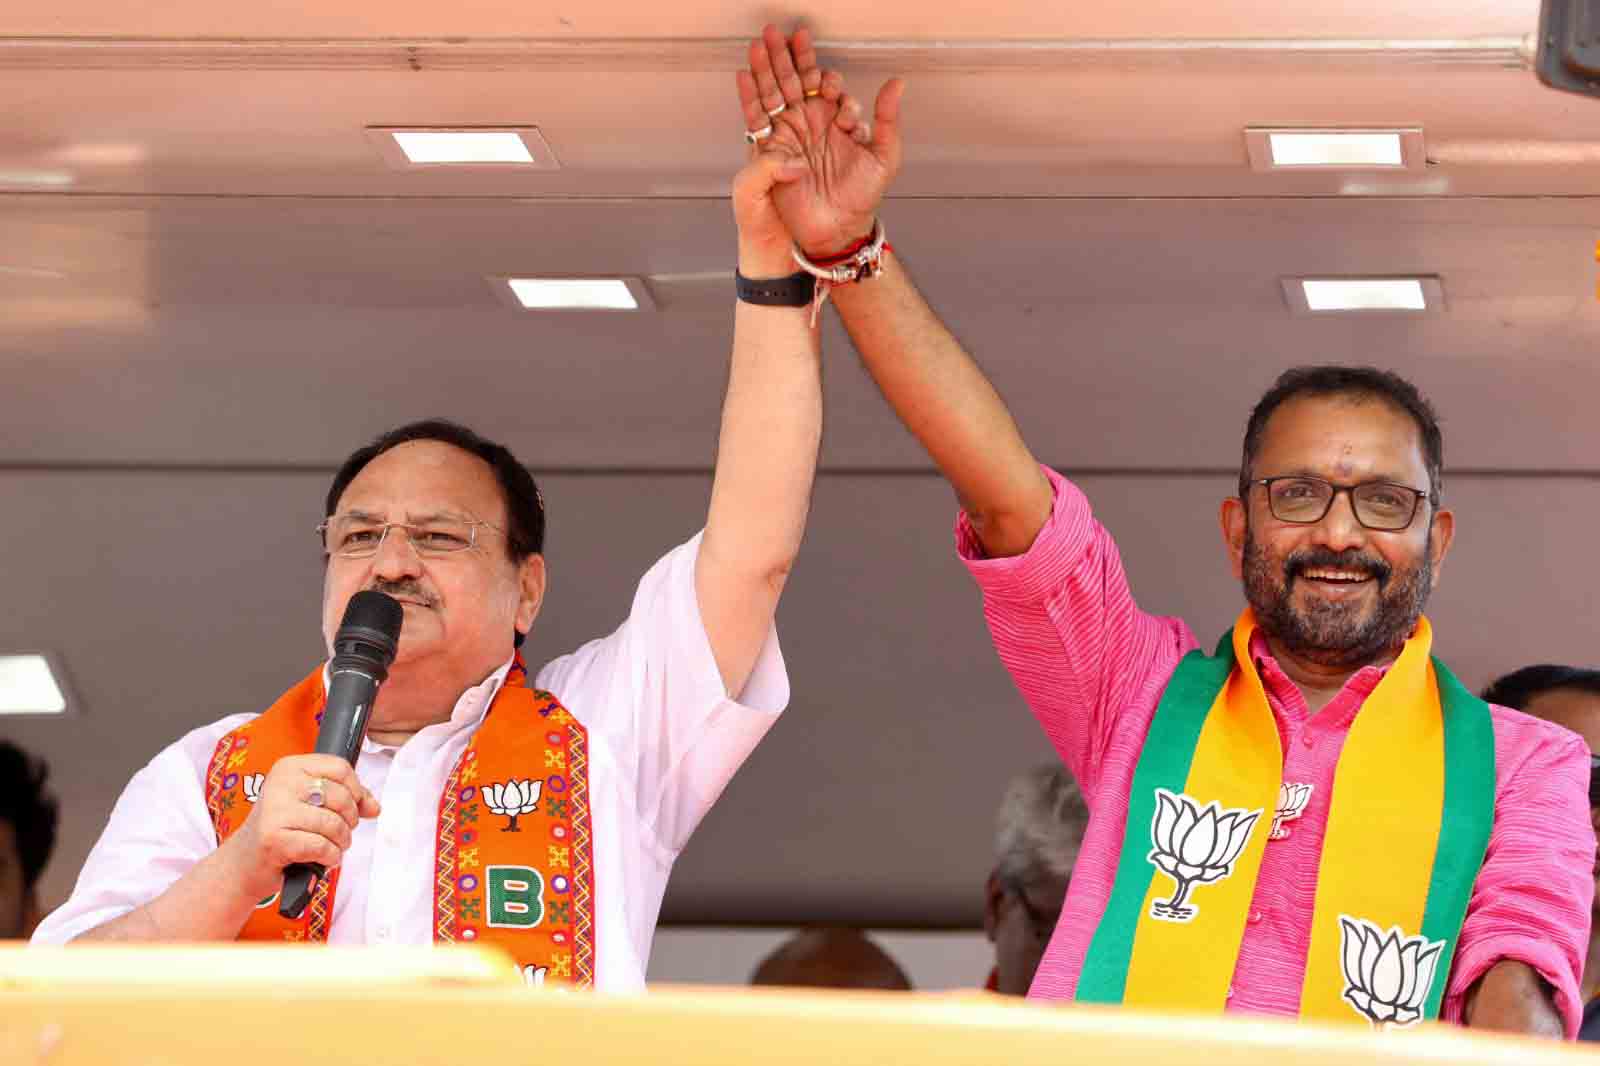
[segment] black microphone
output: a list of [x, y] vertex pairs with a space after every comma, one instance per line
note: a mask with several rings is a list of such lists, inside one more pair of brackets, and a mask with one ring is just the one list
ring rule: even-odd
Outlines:
[[[349, 602], [334, 641], [334, 652], [330, 665], [329, 689], [314, 753], [336, 755], [355, 765], [367, 728], [372, 705], [396, 655], [404, 610], [397, 600], [379, 591], [359, 591]], [[315, 863], [295, 863], [285, 868], [278, 913], [285, 918], [299, 919], [309, 902], [314, 884], [326, 874], [325, 867]]]

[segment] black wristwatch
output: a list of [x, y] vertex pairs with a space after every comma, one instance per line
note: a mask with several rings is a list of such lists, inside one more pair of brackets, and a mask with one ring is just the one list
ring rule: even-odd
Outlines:
[[736, 293], [739, 300], [757, 305], [772, 306], [805, 307], [812, 303], [815, 292], [816, 279], [810, 274], [803, 271], [781, 278], [752, 280], [736, 271]]

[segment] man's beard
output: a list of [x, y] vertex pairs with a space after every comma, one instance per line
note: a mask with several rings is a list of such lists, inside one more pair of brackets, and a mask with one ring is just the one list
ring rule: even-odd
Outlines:
[[[1365, 666], [1397, 650], [1413, 633], [1432, 586], [1431, 558], [1425, 550], [1418, 566], [1397, 570], [1380, 557], [1353, 549], [1342, 552], [1317, 547], [1292, 553], [1280, 561], [1267, 557], [1247, 527], [1243, 563], [1245, 594], [1260, 626], [1287, 651], [1305, 661], [1336, 668]], [[1335, 569], [1367, 574], [1377, 582], [1377, 606], [1364, 618], [1365, 603], [1313, 600], [1305, 609], [1294, 605], [1293, 582], [1312, 569]]]

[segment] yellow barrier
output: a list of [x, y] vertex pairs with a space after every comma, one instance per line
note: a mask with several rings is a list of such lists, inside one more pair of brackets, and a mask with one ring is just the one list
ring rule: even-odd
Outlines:
[[1305, 1026], [1275, 1020], [1144, 1015], [1102, 1008], [1042, 1007], [982, 994], [823, 993], [773, 990], [667, 988], [639, 996], [603, 996], [530, 990], [505, 958], [479, 949], [353, 950], [279, 947], [0, 949], [0, 1063], [33, 1066], [257, 1066], [303, 1066], [317, 1062], [495, 1066], [614, 1063], [696, 1066], [759, 1063], [779, 1066], [1053, 1064], [1068, 1066], [1390, 1066], [1448, 1063], [1457, 1066], [1594, 1066], [1600, 1053], [1568, 1045], [1475, 1034], [1444, 1026], [1396, 1032]]

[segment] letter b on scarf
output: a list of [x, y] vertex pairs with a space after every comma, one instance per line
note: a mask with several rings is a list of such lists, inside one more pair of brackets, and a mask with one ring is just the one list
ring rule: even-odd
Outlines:
[[542, 900], [543, 881], [539, 872], [531, 867], [519, 866], [491, 866], [486, 869], [485, 880], [488, 907], [487, 924], [493, 927], [530, 928], [540, 924], [544, 911]]

